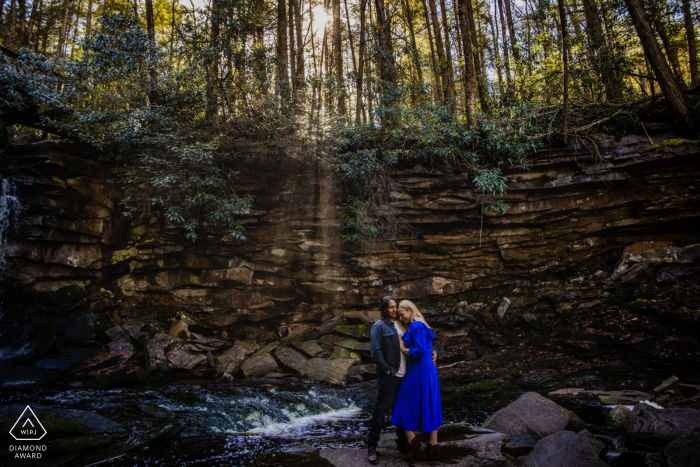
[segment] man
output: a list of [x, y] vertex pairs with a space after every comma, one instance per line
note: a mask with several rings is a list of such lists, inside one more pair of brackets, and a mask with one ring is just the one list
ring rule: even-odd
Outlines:
[[[401, 356], [398, 329], [394, 322], [397, 318], [397, 301], [391, 296], [383, 297], [380, 303], [381, 318], [374, 324], [371, 330], [371, 357], [377, 365], [378, 385], [378, 394], [371, 422], [367, 441], [368, 447], [368, 460], [372, 465], [378, 462], [376, 449], [378, 444], [385, 416], [391, 409], [394, 397], [404, 375], [405, 368], [401, 368]], [[407, 441], [405, 433], [401, 427], [397, 427], [397, 451], [406, 453]], [[437, 354], [433, 351], [433, 361], [436, 361]]]

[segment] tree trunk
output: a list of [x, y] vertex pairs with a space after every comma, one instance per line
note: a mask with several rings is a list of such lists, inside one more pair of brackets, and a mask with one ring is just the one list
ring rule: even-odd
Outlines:
[[289, 61], [287, 37], [287, 33], [288, 27], [287, 22], [286, 5], [285, 0], [278, 0], [277, 5], [277, 38], [276, 49], [278, 90], [281, 96], [287, 94], [287, 88], [289, 83], [288, 66]]
[[[150, 41], [155, 48], [155, 44], [156, 46], [155, 39], [155, 28], [154, 21], [153, 0], [145, 0], [146, 17], [147, 29], [148, 36]], [[91, 6], [92, 0], [90, 0], [90, 4]]]
[[493, 48], [495, 57], [495, 67], [497, 72], [497, 76], [499, 87], [499, 91], [502, 91], [503, 81], [501, 69], [501, 62], [499, 50], [498, 35], [496, 32], [497, 26], [495, 26], [496, 22], [496, 18], [494, 15], [493, 20], [489, 22], [491, 29], [492, 34]]
[[34, 29], [39, 12], [43, 7], [43, 0], [34, 0], [32, 3], [32, 8], [28, 25], [25, 33], [25, 37], [23, 46], [27, 47], [31, 44], [34, 33]]
[[484, 74], [481, 66], [481, 62], [478, 51], [481, 50], [478, 43], [476, 27], [474, 19], [472, 3], [471, 0], [465, 0], [467, 11], [467, 17], [469, 24], [471, 35], [471, 42], [473, 47], [474, 63], [474, 68], [477, 80], [478, 93], [482, 112], [488, 115], [489, 111], [489, 108], [486, 96], [484, 80]]
[[691, 85], [694, 86], [700, 84], [700, 73], [698, 69], [696, 36], [693, 21], [691, 6], [689, 0], [682, 0], [684, 19], [684, 24], [686, 33], [691, 80]]
[[80, 13], [82, 9], [82, 0], [79, 0], [77, 6], [75, 16], [75, 22], [73, 32], [73, 37], [71, 41], [71, 51], [70, 58], [73, 59], [75, 51], [75, 45], [77, 42], [77, 33], [78, 35]]
[[346, 15], [346, 23], [347, 31], [351, 52], [352, 63], [353, 67], [353, 70], [356, 74], [357, 70], [357, 66], [354, 42], [350, 21], [349, 11], [348, 7], [347, 0], [344, 0], [345, 11]]
[[497, 0], [498, 4], [499, 16], [500, 20], [502, 40], [504, 53], [506, 73], [506, 80], [508, 89], [512, 88], [511, 87], [511, 79], [510, 66], [509, 53], [508, 42], [506, 34], [506, 24], [503, 11], [502, 0]]
[[92, 15], [93, 0], [88, 0], [88, 4], [86, 22], [86, 32], [85, 34], [86, 38], [90, 36], [91, 31]]
[[445, 0], [440, 0], [440, 4], [442, 16], [442, 22], [445, 38], [444, 42], [445, 46], [447, 66], [448, 84], [448, 98], [451, 103], [455, 92], [455, 79], [453, 66], [453, 62], [450, 39], [450, 35], [449, 33], [450, 29], [448, 25], [446, 4], [445, 6]]
[[295, 5], [301, 0], [289, 0], [288, 23], [289, 47], [289, 54], [291, 82], [292, 89], [296, 92], [297, 85], [295, 77], [296, 69], [296, 62], [297, 52], [296, 48], [295, 15], [294, 17]]
[[562, 130], [564, 137], [564, 144], [567, 144], [568, 136], [568, 109], [569, 105], [568, 82], [568, 35], [564, 0], [557, 0], [558, 6], [561, 29], [562, 51], [563, 73], [563, 107]]
[[[66, 40], [67, 31], [70, 11], [72, 6], [72, 0], [66, 0], [64, 8], [62, 24], [59, 36], [59, 41], [57, 51], [57, 56], [63, 56], [63, 51]], [[13, 5], [15, 1], [13, 0]]]
[[586, 22], [586, 32], [589, 42], [589, 50], [594, 60], [593, 65], [598, 69], [606, 94], [608, 101], [614, 102], [622, 100], [622, 95], [623, 83], [618, 74], [613, 68], [613, 58], [605, 36], [604, 34], [595, 0], [582, 0]]
[[422, 0], [424, 11], [425, 22], [428, 35], [431, 52], [430, 59], [435, 82], [433, 89], [434, 98], [435, 102], [441, 102], [442, 83], [440, 78], [440, 74], [435, 53], [435, 48], [433, 36], [431, 31], [430, 16], [426, 0]]
[[363, 88], [365, 53], [365, 49], [366, 19], [365, 12], [367, 0], [360, 0], [360, 26], [359, 49], [357, 80], [356, 88], [357, 90], [355, 116], [356, 123], [360, 123], [360, 120], [363, 108]]
[[17, 9], [16, 0], [11, 0], [7, 21], [7, 26], [5, 32], [5, 46], [9, 49], [15, 51], [15, 43], [17, 23]]
[[679, 84], [683, 85], [684, 81], [682, 75], [677, 49], [669, 37], [666, 26], [662, 20], [656, 14], [653, 18], [654, 27], [660, 38], [672, 69], [674, 75]]
[[4, 12], [5, 0], [0, 0], [0, 37], [4, 37], [4, 25], [3, 21], [4, 17]]
[[333, 28], [333, 42], [334, 54], [335, 78], [338, 96], [338, 114], [344, 117], [347, 113], [344, 80], [341, 32], [342, 34], [342, 25], [340, 15], [340, 0], [332, 0]]
[[296, 65], [296, 70], [293, 72], [296, 77], [298, 88], [305, 88], [305, 76], [304, 51], [305, 45], [303, 41], [303, 22], [301, 12], [301, 0], [295, 0], [294, 6], [296, 33], [296, 46], [297, 50]]
[[474, 55], [471, 40], [472, 34], [470, 28], [468, 17], [468, 8], [467, 4], [472, 0], [459, 0], [459, 23], [462, 35], [465, 69], [465, 75], [464, 79], [465, 89], [465, 111], [468, 125], [473, 127], [476, 123], [476, 98], [475, 94], [476, 82], [474, 63]]
[[445, 103], [447, 98], [449, 87], [449, 78], [446, 65], [445, 52], [438, 20], [435, 0], [428, 0], [428, 4], [430, 8], [431, 20], [437, 51], [439, 73], [441, 77], [441, 95], [440, 102]]
[[517, 38], [514, 27], [514, 23], [512, 17], [511, 7], [510, 0], [503, 0], [505, 4], [507, 22], [510, 36], [513, 55], [516, 61], [520, 61], [520, 54], [518, 48], [518, 43]]
[[663, 93], [676, 120], [691, 134], [696, 137], [697, 125], [693, 117], [691, 106], [687, 96], [676, 81], [664, 57], [660, 47], [655, 37], [649, 20], [640, 0], [624, 0], [639, 37], [646, 56], [648, 59]]
[[406, 21], [408, 25], [410, 41], [412, 50], [411, 52], [412, 62], [416, 70], [417, 78], [418, 82], [423, 83], [422, 67], [420, 61], [416, 38], [413, 13], [410, 4], [408, 0], [404, 0], [402, 3], [406, 17]]
[[18, 48], [23, 46], [25, 41], [27, 21], [26, 14], [26, 0], [18, 0], [18, 10], [19, 28], [17, 36], [16, 41]]
[[[219, 74], [219, 54], [215, 53], [207, 78], [206, 99], [206, 106], [205, 117], [207, 120], [212, 119], [218, 115], [218, 89], [217, 89]], [[212, 0], [211, 7], [211, 12], [210, 43], [210, 47], [216, 47], [217, 43], [219, 39], [220, 29], [219, 23], [220, 19], [220, 6], [217, 0]]]

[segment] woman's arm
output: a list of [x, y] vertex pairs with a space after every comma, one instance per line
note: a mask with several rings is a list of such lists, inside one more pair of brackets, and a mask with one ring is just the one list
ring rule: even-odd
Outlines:
[[408, 356], [409, 355], [417, 357], [422, 357], [430, 351], [429, 344], [425, 330], [421, 328], [425, 326], [421, 324], [416, 326], [418, 327], [412, 332], [413, 346], [409, 350]]

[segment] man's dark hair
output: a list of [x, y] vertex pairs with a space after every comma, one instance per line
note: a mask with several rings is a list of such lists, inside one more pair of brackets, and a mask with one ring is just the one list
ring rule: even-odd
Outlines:
[[381, 318], [385, 320], [389, 320], [388, 313], [387, 315], [390, 302], [393, 301], [398, 305], [398, 303], [393, 297], [389, 296], [386, 296], [382, 298], [380, 302], [380, 306]]

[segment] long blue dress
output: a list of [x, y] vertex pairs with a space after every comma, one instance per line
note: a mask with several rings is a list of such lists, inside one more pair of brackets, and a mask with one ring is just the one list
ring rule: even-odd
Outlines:
[[410, 349], [407, 358], [407, 371], [394, 399], [392, 422], [406, 430], [412, 431], [431, 432], [437, 430], [442, 424], [442, 413], [440, 393], [437, 369], [432, 360], [432, 341], [435, 337], [434, 332], [422, 322], [414, 321], [404, 335], [404, 343]]

